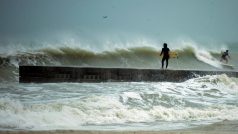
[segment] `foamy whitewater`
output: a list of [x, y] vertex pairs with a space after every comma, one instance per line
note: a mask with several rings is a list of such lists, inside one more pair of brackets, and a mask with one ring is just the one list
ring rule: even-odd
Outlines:
[[[43, 46], [35, 48], [23, 47], [12, 49], [11, 47], [1, 51], [0, 58], [0, 130], [53, 130], [57, 129], [78, 130], [167, 130], [196, 127], [205, 124], [209, 124], [225, 120], [238, 120], [238, 78], [229, 77], [224, 74], [220, 75], [206, 76], [190, 79], [184, 82], [179, 83], [163, 82], [123, 82], [91, 83], [47, 83], [43, 84], [29, 83], [18, 83], [18, 71], [19, 65], [79, 66], [80, 67], [84, 66], [138, 68], [155, 68], [159, 69], [161, 65], [159, 55], [162, 44], [159, 46], [142, 43], [135, 43], [139, 46], [133, 45], [129, 45], [125, 47], [121, 47], [117, 43], [115, 48], [110, 48], [99, 51], [88, 49], [83, 47], [67, 46], [56, 46], [58, 47]], [[169, 62], [169, 69], [217, 70], [237, 71], [237, 53], [233, 50], [230, 54], [232, 59], [228, 62], [234, 65], [234, 69], [221, 67], [218, 61], [223, 48], [213, 49], [207, 49], [195, 44], [191, 42], [185, 42], [180, 47], [174, 48], [169, 44], [170, 49], [178, 53], [178, 58], [172, 58]], [[207, 62], [208, 59], [213, 62]]]

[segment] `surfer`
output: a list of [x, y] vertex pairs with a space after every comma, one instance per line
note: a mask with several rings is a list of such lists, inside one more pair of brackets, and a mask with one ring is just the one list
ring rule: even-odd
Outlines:
[[167, 43], [162, 44], [165, 46], [163, 47], [161, 52], [160, 55], [160, 57], [163, 53], [162, 64], [162, 70], [164, 66], [164, 62], [166, 59], [166, 70], [168, 66], [169, 54], [170, 49], [167, 47]]
[[[226, 61], [226, 63], [228, 63], [228, 58], [230, 58], [229, 53], [228, 53], [228, 50], [225, 51], [225, 52], [223, 52], [220, 60], [221, 62], [224, 60]], [[227, 58], [227, 57], [229, 57]]]

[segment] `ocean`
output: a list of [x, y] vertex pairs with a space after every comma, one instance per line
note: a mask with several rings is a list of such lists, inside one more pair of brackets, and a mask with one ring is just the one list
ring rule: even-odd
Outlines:
[[[5, 46], [1, 46], [0, 61], [0, 130], [88, 130], [171, 130], [196, 127], [225, 120], [238, 120], [238, 78], [230, 77], [224, 74], [220, 75], [210, 75], [193, 78], [183, 82], [113, 82], [91, 83], [19, 83], [19, 65], [26, 65], [68, 66], [85, 67], [103, 67], [134, 68], [161, 69], [161, 57], [159, 56], [162, 44], [150, 43], [143, 41], [138, 42], [120, 43], [115, 42], [111, 45], [105, 44], [100, 47], [95, 48], [82, 44], [71, 45], [64, 43], [60, 45], [44, 44], [45, 43], [33, 44], [14, 44]], [[215, 49], [213, 45], [203, 45], [188, 41], [175, 44], [167, 43], [170, 50], [176, 52], [178, 57], [169, 59], [169, 69], [200, 70], [218, 70], [237, 71], [238, 61], [238, 49], [235, 44], [216, 45]], [[229, 48], [231, 58], [228, 63], [234, 66], [231, 68], [223, 66], [219, 63], [221, 52]]]

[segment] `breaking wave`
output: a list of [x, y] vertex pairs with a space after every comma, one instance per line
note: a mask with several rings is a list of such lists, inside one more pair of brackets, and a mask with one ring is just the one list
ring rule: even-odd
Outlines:
[[0, 128], [21, 129], [35, 129], [39, 130], [58, 129], [82, 129], [88, 126], [106, 125], [109, 126], [115, 124], [151, 123], [159, 121], [172, 122], [186, 122], [199, 121], [234, 120], [238, 119], [237, 113], [238, 109], [237, 101], [238, 85], [238, 79], [229, 77], [225, 75], [215, 75], [211, 76], [207, 76], [191, 79], [182, 83], [171, 83], [167, 82], [155, 83], [145, 83], [141, 82], [131, 83], [97, 83], [93, 84], [87, 83], [82, 83], [38, 84], [13, 85], [6, 83], [1, 85], [0, 110], [0, 118], [5, 120], [0, 120]]
[[[36, 65], [65, 66], [94, 67], [106, 67], [129, 68], [136, 68], [159, 69], [161, 66], [161, 60], [160, 51], [157, 47], [152, 45], [147, 45], [145, 42], [145, 46], [130, 47], [124, 48], [116, 48], [103, 51], [93, 51], [86, 49], [74, 47], [66, 46], [68, 47], [48, 47], [38, 48], [33, 50], [10, 52], [12, 53], [4, 53], [0, 54], [0, 71], [2, 74], [0, 80], [8, 79], [16, 79], [18, 72], [18, 67], [21, 65], [31, 65], [38, 66]], [[178, 55], [176, 56], [178, 57], [170, 58], [169, 69], [182, 69], [205, 70], [214, 70], [231, 69], [229, 68], [225, 68], [220, 64], [219, 60], [220, 56], [220, 52], [215, 50], [209, 51], [208, 50], [199, 48], [195, 43], [185, 42], [181, 47], [172, 49], [170, 50]]]
[[[82, 66], [100, 66], [133, 67], [157, 68], [161, 58], [159, 55], [161, 51], [151, 47], [141, 47], [121, 49], [116, 49], [112, 51], [95, 52], [81, 49], [79, 48], [62, 47], [60, 48], [49, 48], [41, 49], [36, 51], [28, 52], [24, 52], [8, 55], [0, 55], [0, 67], [9, 66], [13, 66], [17, 67], [20, 65], [62, 65], [62, 66], [66, 65], [75, 66], [73, 65]], [[188, 46], [180, 50], [178, 49], [172, 51], [178, 53], [178, 57], [170, 60], [179, 60], [179, 62], [185, 66], [187, 65], [186, 62], [195, 61], [199, 60], [206, 64], [205, 60], [201, 59], [199, 54], [201, 53], [207, 57], [211, 58], [218, 55], [220, 53], [211, 53], [207, 51], [200, 51], [196, 50], [196, 48]], [[185, 60], [187, 61], [182, 61]]]

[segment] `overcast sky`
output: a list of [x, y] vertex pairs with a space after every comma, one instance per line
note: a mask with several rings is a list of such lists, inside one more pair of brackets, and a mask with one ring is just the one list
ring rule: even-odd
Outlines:
[[23, 36], [25, 37], [32, 36], [44, 35], [67, 32], [88, 34], [88, 36], [92, 33], [107, 35], [105, 34], [114, 34], [115, 36], [119, 33], [127, 33], [137, 35], [143, 35], [165, 39], [171, 39], [183, 36], [187, 36], [197, 40], [209, 40], [209, 39], [221, 41], [238, 42], [238, 0], [0, 0], [0, 38]]

